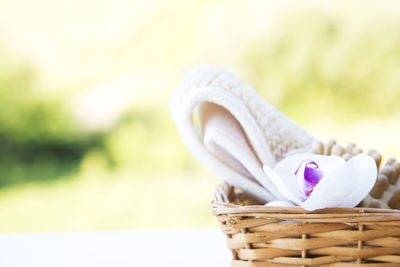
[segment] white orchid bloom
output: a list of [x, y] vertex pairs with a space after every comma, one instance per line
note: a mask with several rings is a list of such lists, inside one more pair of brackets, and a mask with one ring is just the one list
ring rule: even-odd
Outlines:
[[275, 165], [273, 170], [264, 164], [264, 170], [266, 174], [272, 181], [282, 195], [286, 197], [290, 202], [281, 202], [280, 204], [286, 206], [293, 206], [293, 203], [300, 206], [309, 211], [326, 208], [348, 208], [353, 207], [360, 203], [367, 195], [375, 184], [377, 173], [377, 167], [375, 162], [371, 157], [366, 154], [360, 154], [351, 159], [347, 163], [343, 158], [336, 156], [329, 156], [314, 154], [295, 154], [284, 159]]

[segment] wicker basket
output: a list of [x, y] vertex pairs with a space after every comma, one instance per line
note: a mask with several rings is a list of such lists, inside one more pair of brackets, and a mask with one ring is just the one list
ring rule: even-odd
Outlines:
[[392, 210], [361, 208], [349, 208], [327, 209], [309, 212], [299, 207], [281, 208], [253, 205], [257, 203], [226, 184], [222, 184], [217, 189], [214, 201], [211, 205], [213, 212], [221, 224], [223, 232], [227, 235], [227, 245], [233, 255], [231, 266], [238, 267], [287, 266], [350, 266], [358, 265], [375, 266], [400, 266], [400, 210]]

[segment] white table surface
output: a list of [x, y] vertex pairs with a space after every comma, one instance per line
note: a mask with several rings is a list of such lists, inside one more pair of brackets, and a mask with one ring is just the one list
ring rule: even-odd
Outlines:
[[117, 267], [177, 266], [228, 267], [231, 259], [231, 253], [226, 248], [226, 238], [219, 229], [200, 229], [198, 230], [176, 230], [134, 231], [86, 232], [56, 233], [32, 233], [10, 234], [0, 234], [0, 267], [89, 267], [93, 266], [100, 267], [110, 266]]

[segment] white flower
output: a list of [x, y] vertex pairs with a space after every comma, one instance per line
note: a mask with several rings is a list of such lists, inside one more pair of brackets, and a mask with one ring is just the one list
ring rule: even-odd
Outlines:
[[[362, 201], [370, 191], [375, 183], [377, 175], [377, 167], [375, 161], [369, 156], [365, 154], [360, 154], [351, 159], [347, 163], [343, 158], [336, 156], [329, 156], [313, 154], [295, 154], [284, 159], [277, 164], [272, 171], [268, 166], [264, 165], [264, 170], [266, 174], [272, 181], [282, 195], [286, 197], [291, 202], [301, 206], [305, 209], [311, 211], [326, 208], [337, 208], [354, 207]], [[287, 202], [287, 207], [291, 204]]]

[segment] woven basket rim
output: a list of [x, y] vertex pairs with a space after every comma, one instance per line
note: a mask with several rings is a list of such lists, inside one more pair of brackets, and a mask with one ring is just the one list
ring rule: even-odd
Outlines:
[[329, 208], [312, 211], [308, 211], [299, 206], [293, 207], [269, 207], [262, 205], [251, 205], [243, 206], [231, 203], [229, 199], [233, 187], [223, 182], [217, 189], [216, 195], [220, 196], [214, 199], [214, 201], [209, 204], [215, 216], [225, 215], [230, 217], [241, 216], [253, 216], [273, 218], [284, 220], [300, 220], [298, 221], [310, 220], [324, 222], [362, 222], [385, 221], [400, 221], [400, 210], [390, 209], [368, 208], [361, 207], [347, 208]]
[[262, 205], [251, 205], [243, 206], [235, 204], [229, 203], [215, 202], [211, 202], [209, 206], [220, 214], [250, 213], [249, 212], [253, 213], [282, 214], [299, 214], [303, 215], [308, 214], [353, 214], [357, 213], [370, 214], [396, 215], [400, 216], [400, 210], [389, 209], [371, 208], [358, 207], [350, 208], [327, 208], [313, 211], [309, 211], [302, 208], [298, 206], [294, 207], [276, 207], [270, 207]]

